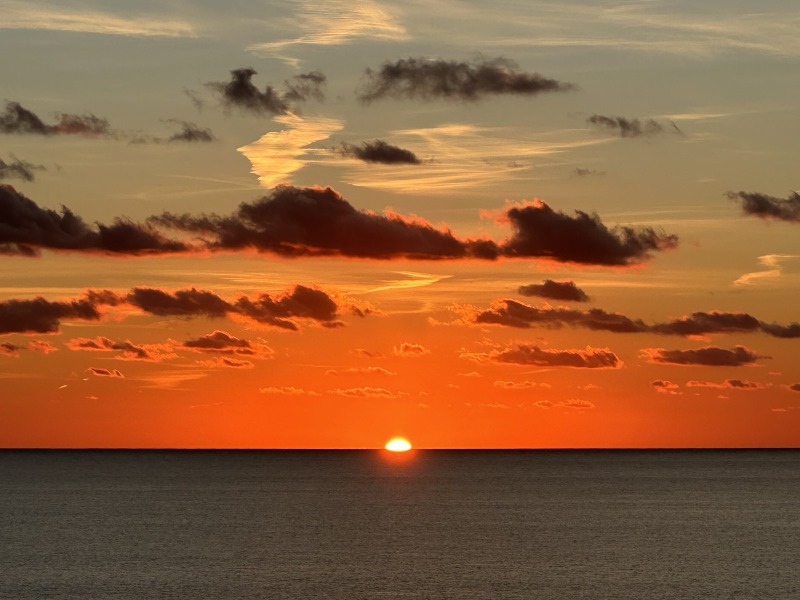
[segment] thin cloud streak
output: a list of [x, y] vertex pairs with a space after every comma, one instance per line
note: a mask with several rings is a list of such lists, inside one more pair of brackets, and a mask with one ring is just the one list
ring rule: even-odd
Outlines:
[[0, 12], [3, 16], [0, 20], [0, 29], [43, 30], [141, 37], [196, 37], [197, 33], [193, 25], [184, 21], [166, 19], [162, 17], [138, 17], [128, 18], [101, 11], [75, 10], [54, 7], [26, 1], [4, 0], [0, 2]]
[[269, 190], [280, 184], [291, 183], [291, 175], [309, 164], [316, 162], [312, 157], [325, 151], [308, 148], [314, 143], [327, 139], [334, 133], [344, 129], [344, 121], [332, 118], [308, 116], [303, 117], [291, 113], [274, 117], [275, 121], [286, 127], [280, 131], [268, 132], [252, 143], [236, 149], [250, 161], [252, 166], [251, 173], [257, 175], [260, 185]]

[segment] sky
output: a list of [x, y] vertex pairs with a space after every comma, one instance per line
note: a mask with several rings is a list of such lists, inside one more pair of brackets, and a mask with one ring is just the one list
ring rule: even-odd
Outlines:
[[795, 447], [800, 445], [800, 242], [799, 148], [800, 114], [800, 6], [788, 0], [710, 0], [442, 2], [357, 0], [104, 2], [0, 1], [0, 447], [69, 448], [376, 448], [400, 434], [418, 448], [598, 448]]

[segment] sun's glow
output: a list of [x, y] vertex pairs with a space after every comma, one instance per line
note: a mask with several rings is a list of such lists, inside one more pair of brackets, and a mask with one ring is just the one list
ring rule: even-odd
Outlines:
[[412, 447], [410, 442], [404, 438], [400, 437], [396, 437], [388, 441], [385, 446], [385, 449], [392, 452], [405, 452], [411, 450]]

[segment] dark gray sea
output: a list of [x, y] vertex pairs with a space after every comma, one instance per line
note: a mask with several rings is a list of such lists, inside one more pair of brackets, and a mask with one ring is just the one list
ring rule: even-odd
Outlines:
[[609, 599], [800, 599], [800, 451], [418, 451], [392, 459], [380, 451], [0, 451], [0, 597], [4, 600], [80, 599], [220, 599], [460, 599], [604, 600]]

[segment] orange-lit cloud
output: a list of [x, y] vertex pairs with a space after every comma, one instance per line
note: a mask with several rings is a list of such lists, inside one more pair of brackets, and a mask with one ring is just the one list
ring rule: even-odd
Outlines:
[[744, 346], [737, 346], [731, 350], [713, 346], [708, 346], [699, 349], [683, 350], [671, 350], [660, 348], [646, 348], [641, 351], [642, 356], [651, 362], [687, 366], [726, 366], [733, 367], [751, 365], [761, 358], [767, 358], [758, 354]]
[[608, 349], [601, 349], [588, 347], [583, 349], [555, 350], [527, 344], [518, 344], [518, 345], [496, 350], [486, 353], [471, 353], [463, 352], [460, 357], [480, 362], [490, 362], [506, 364], [528, 365], [554, 367], [591, 368], [604, 369], [617, 369], [622, 367], [623, 363], [614, 352]]
[[102, 377], [121, 378], [124, 378], [124, 376], [119, 370], [94, 367], [90, 367], [86, 370], [95, 376]]

